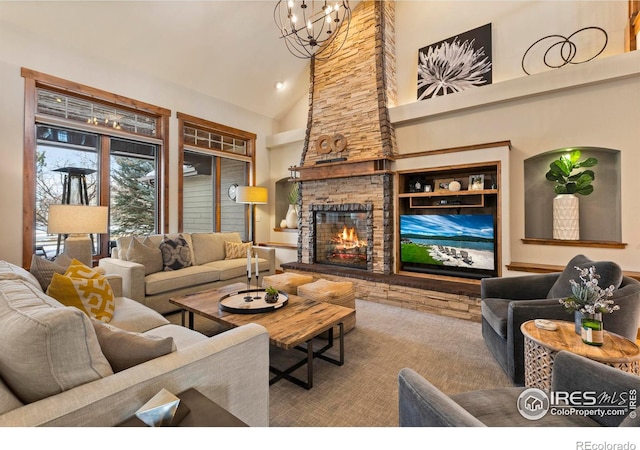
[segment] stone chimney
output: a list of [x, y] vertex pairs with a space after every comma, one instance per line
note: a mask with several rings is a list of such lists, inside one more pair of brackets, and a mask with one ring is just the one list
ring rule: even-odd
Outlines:
[[395, 69], [395, 4], [391, 1], [377, 1], [363, 0], [354, 8], [348, 36], [344, 46], [328, 60], [311, 60], [310, 100], [306, 134], [300, 165], [290, 169], [297, 173], [301, 189], [301, 210], [298, 252], [298, 262], [314, 264], [314, 212], [319, 209], [349, 211], [353, 208], [367, 210], [373, 219], [367, 271], [388, 274], [393, 273], [393, 177], [390, 164], [396, 152], [395, 135], [389, 120], [388, 107], [396, 104]]

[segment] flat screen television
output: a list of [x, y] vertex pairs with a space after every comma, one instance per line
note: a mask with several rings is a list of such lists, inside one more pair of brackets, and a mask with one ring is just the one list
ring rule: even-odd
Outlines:
[[400, 215], [400, 257], [403, 270], [407, 271], [472, 278], [481, 278], [497, 276], [495, 229], [494, 215], [486, 214], [432, 214], [430, 215]]

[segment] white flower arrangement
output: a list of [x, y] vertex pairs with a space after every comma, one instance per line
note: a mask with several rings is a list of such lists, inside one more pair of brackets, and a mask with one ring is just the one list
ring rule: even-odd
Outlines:
[[619, 306], [614, 304], [614, 301], [609, 298], [613, 296], [615, 287], [612, 285], [603, 290], [598, 284], [599, 275], [597, 274], [594, 266], [584, 269], [576, 266], [575, 268], [580, 272], [581, 285], [575, 280], [570, 280], [571, 288], [573, 295], [565, 299], [560, 299], [560, 302], [569, 312], [578, 311], [584, 314], [609, 313], [619, 309]]

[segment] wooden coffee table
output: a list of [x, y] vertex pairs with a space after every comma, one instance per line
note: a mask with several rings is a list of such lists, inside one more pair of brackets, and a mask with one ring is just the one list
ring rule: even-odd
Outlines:
[[576, 334], [574, 322], [553, 320], [558, 329], [552, 331], [537, 328], [533, 320], [521, 324], [521, 330], [525, 339], [525, 386], [548, 390], [551, 386], [552, 367], [555, 356], [562, 349], [636, 375], [640, 375], [640, 348], [633, 342], [623, 337], [605, 330], [604, 335], [604, 342], [602, 346], [594, 346], [583, 343], [580, 335]]
[[[219, 308], [219, 300], [227, 294], [238, 292], [247, 289], [244, 283], [236, 283], [230, 285], [170, 299], [169, 301], [182, 309], [182, 323], [185, 327], [185, 313], [188, 314], [187, 327], [193, 328], [194, 313], [227, 326], [236, 327], [255, 322], [265, 327], [269, 333], [271, 345], [287, 350], [295, 349], [305, 352], [306, 356], [291, 366], [283, 370], [270, 366], [270, 370], [275, 376], [271, 378], [270, 385], [283, 378], [307, 389], [311, 389], [313, 385], [313, 358], [319, 358], [339, 366], [344, 365], [344, 343], [343, 322], [356, 314], [354, 309], [323, 302], [319, 302], [289, 294], [288, 305], [270, 312], [254, 314], [240, 314], [223, 311]], [[339, 328], [339, 359], [334, 359], [324, 353], [334, 346], [333, 328], [336, 324]], [[327, 344], [318, 350], [313, 350], [313, 339], [324, 332], [328, 332]], [[302, 380], [293, 376], [292, 372], [307, 364], [307, 380]]]

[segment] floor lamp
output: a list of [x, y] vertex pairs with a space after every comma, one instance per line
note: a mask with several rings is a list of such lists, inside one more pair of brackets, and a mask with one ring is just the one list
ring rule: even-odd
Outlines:
[[107, 233], [108, 229], [108, 207], [104, 206], [72, 205], [62, 204], [49, 205], [48, 222], [48, 233], [53, 234], [63, 234], [68, 235], [64, 242], [64, 248], [63, 253], [70, 257], [75, 258], [89, 267], [92, 267], [93, 246], [89, 234], [96, 234]]
[[239, 186], [237, 189], [236, 202], [238, 203], [249, 204], [250, 212], [250, 242], [254, 242], [255, 237], [254, 234], [254, 204], [266, 204], [268, 197], [268, 191], [266, 187], [250, 186]]

